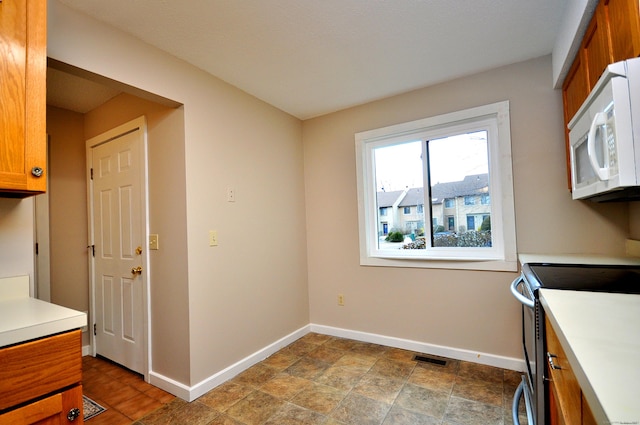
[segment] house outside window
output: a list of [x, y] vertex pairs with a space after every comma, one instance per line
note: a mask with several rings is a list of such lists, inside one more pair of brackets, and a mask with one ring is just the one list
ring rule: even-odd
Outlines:
[[380, 215], [382, 216], [386, 216], [387, 214], [387, 208], [385, 207], [381, 208], [380, 209]]
[[[436, 267], [493, 270], [516, 270], [515, 227], [508, 101], [497, 103], [356, 134], [357, 165], [360, 242], [360, 264], [365, 265], [404, 267]], [[389, 243], [378, 237], [386, 229], [380, 219], [382, 205], [394, 211], [388, 218], [394, 218], [393, 225], [387, 223], [388, 232], [401, 229], [417, 239], [411, 243]], [[481, 226], [485, 217], [492, 217], [494, 226]], [[439, 233], [444, 228], [436, 223], [443, 223], [447, 232]], [[401, 207], [403, 214], [395, 216]], [[495, 202], [489, 202], [492, 194]], [[425, 227], [424, 223], [434, 224]]]

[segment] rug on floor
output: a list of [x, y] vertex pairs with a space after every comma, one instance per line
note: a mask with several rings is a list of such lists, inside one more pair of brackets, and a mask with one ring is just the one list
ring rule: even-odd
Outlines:
[[83, 396], [83, 417], [84, 421], [92, 418], [105, 411], [106, 409], [91, 399], [84, 395]]

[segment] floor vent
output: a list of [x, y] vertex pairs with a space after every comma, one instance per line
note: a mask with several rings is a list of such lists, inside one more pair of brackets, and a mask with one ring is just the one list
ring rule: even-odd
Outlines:
[[416, 355], [414, 358], [415, 361], [429, 363], [440, 366], [446, 366], [447, 362], [446, 360], [439, 358], [421, 355]]

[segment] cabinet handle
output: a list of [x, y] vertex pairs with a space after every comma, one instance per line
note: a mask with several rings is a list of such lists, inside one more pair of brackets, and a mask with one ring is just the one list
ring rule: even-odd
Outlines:
[[31, 171], [32, 175], [36, 177], [41, 177], [43, 174], [44, 170], [40, 167], [33, 167]]
[[67, 416], [67, 420], [72, 422], [74, 421], [80, 416], [81, 412], [79, 408], [73, 408], [68, 412]]
[[561, 370], [562, 368], [554, 363], [554, 358], [557, 358], [557, 355], [547, 352], [547, 356], [548, 362], [549, 365], [552, 370]]

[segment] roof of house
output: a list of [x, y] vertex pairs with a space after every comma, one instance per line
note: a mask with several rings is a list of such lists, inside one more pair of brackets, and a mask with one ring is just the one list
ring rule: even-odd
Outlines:
[[[438, 183], [431, 187], [432, 204], [437, 204], [442, 203], [444, 199], [479, 194], [488, 193], [488, 173], [465, 176], [463, 180], [454, 182]], [[422, 204], [424, 199], [423, 188], [412, 188], [407, 190], [406, 195], [399, 204], [400, 207], [418, 205]], [[378, 208], [388, 207], [392, 206], [405, 191], [393, 191], [389, 192], [379, 191], [377, 195]]]
[[398, 191], [389, 191], [391, 192], [379, 191], [377, 193], [377, 204], [378, 208], [391, 207], [398, 199], [400, 195], [405, 191], [400, 190]]
[[463, 180], [454, 182], [438, 183], [432, 186], [431, 191], [432, 198], [441, 200], [443, 199], [471, 195], [475, 195], [483, 193], [488, 193], [488, 173], [480, 174], [466, 176]]
[[424, 203], [424, 195], [423, 188], [412, 188], [408, 190], [407, 194], [404, 198], [400, 203], [399, 206], [403, 207], [406, 206], [410, 206], [422, 204]]

